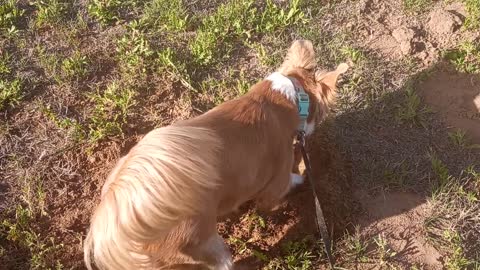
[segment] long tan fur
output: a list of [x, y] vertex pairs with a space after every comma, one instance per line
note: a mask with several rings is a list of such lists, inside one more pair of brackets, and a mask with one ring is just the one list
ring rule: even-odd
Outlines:
[[[90, 230], [86, 238], [84, 248], [84, 254], [87, 267], [91, 269], [92, 254], [96, 265], [101, 269], [136, 269], [142, 267], [148, 267], [148, 256], [142, 248], [146, 244], [151, 243], [165, 236], [171, 228], [185, 218], [202, 212], [209, 192], [217, 186], [219, 177], [216, 173], [218, 163], [215, 159], [215, 151], [220, 147], [218, 137], [206, 129], [195, 127], [186, 127], [170, 126], [155, 130], [150, 133], [130, 151], [128, 155], [118, 163], [110, 177], [115, 179], [104, 191], [103, 197], [92, 218]], [[197, 159], [200, 155], [204, 159]]]

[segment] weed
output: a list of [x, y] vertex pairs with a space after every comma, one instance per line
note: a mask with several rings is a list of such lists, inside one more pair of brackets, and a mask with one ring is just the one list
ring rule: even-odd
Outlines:
[[115, 136], [123, 134], [123, 125], [126, 123], [129, 109], [134, 103], [133, 96], [134, 98], [134, 92], [127, 88], [123, 88], [116, 82], [112, 82], [103, 93], [97, 93], [90, 96], [91, 100], [95, 103], [92, 117], [90, 118], [91, 122], [89, 126], [89, 132], [88, 136], [91, 143], [94, 143], [104, 138], [111, 136]]
[[454, 178], [438, 190], [429, 202], [431, 214], [424, 224], [428, 238], [437, 249], [445, 251], [448, 255], [446, 258], [446, 269], [456, 270], [463, 269], [475, 269], [478, 265], [477, 253], [480, 247], [480, 205], [478, 201], [480, 197], [480, 189], [478, 189], [478, 173], [471, 167], [466, 170], [466, 175], [459, 179]]
[[275, 31], [300, 22], [304, 20], [304, 13], [299, 10], [299, 0], [292, 1], [288, 11], [280, 8], [271, 0], [267, 1], [263, 12], [258, 10], [254, 5], [254, 1], [250, 0], [243, 0], [241, 1], [229, 1], [228, 3], [220, 5], [218, 9], [212, 15], [208, 16], [202, 20], [202, 25], [198, 31], [195, 39], [190, 43], [189, 47], [195, 62], [201, 65], [206, 65], [222, 59], [214, 59], [218, 56], [222, 55], [226, 57], [236, 41], [243, 41], [247, 43], [254, 36], [258, 36], [263, 33], [271, 33]]
[[275, 67], [278, 63], [278, 59], [270, 56], [272, 56], [270, 50], [266, 48], [263, 44], [257, 42], [253, 42], [250, 46], [256, 53], [259, 60], [261, 64], [267, 67]]
[[6, 75], [10, 74], [11, 71], [10, 66], [10, 55], [7, 53], [3, 53], [5, 54], [0, 54], [0, 76], [2, 75]]
[[157, 53], [157, 59], [156, 59], [158, 67], [161, 72], [165, 71], [169, 73], [173, 77], [177, 80], [181, 82], [186, 88], [196, 92], [196, 90], [191, 84], [191, 80], [185, 64], [181, 62], [171, 48], [168, 48]]
[[458, 48], [444, 52], [444, 57], [450, 61], [455, 67], [459, 72], [472, 73], [480, 73], [480, 47], [472, 42], [463, 42]]
[[53, 26], [61, 21], [65, 14], [67, 8], [65, 3], [58, 0], [37, 0], [33, 3], [37, 8], [36, 25], [40, 27], [49, 25]]
[[85, 55], [81, 55], [80, 52], [76, 51], [72, 56], [67, 58], [63, 60], [61, 66], [62, 66], [62, 70], [67, 79], [71, 79], [75, 78], [78, 79], [82, 78], [86, 75], [88, 70], [87, 71], [88, 62], [87, 58]]
[[40, 46], [37, 46], [36, 51], [37, 51], [38, 59], [42, 68], [44, 69], [46, 75], [51, 78], [57, 82], [61, 82], [62, 81], [62, 77], [60, 72], [58, 71], [61, 67], [61, 62], [58, 55], [47, 52], [46, 49]]
[[430, 111], [425, 107], [423, 106], [419, 97], [414, 91], [413, 87], [407, 87], [405, 94], [405, 102], [401, 105], [397, 106], [397, 110], [396, 115], [398, 120], [402, 122], [406, 122], [411, 124], [425, 126], [425, 115]]
[[268, 259], [266, 255], [255, 249], [247, 247], [249, 243], [253, 242], [253, 239], [250, 239], [247, 241], [242, 240], [242, 239], [231, 236], [229, 239], [229, 242], [234, 245], [235, 245], [236, 249], [239, 254], [244, 254], [245, 252], [249, 252], [258, 259], [264, 261], [268, 261]]
[[452, 142], [454, 144], [457, 146], [464, 148], [466, 148], [468, 144], [467, 142], [466, 133], [465, 131], [461, 130], [457, 130], [454, 132], [449, 132], [448, 134], [449, 138]]
[[433, 0], [403, 0], [403, 4], [406, 11], [414, 13], [419, 13], [424, 12], [427, 10], [432, 6]]
[[[250, 83], [245, 77], [244, 71], [237, 73], [232, 69], [230, 69], [225, 77], [231, 78], [235, 77], [238, 79], [232, 80], [228, 80], [224, 79], [218, 80], [210, 77], [205, 80], [201, 82], [200, 88], [202, 92], [207, 93], [213, 98], [213, 102], [217, 105], [222, 103], [227, 100], [243, 95], [249, 90]], [[231, 91], [232, 88], [235, 91]]]
[[19, 18], [23, 15], [24, 11], [16, 6], [16, 1], [14, 0], [4, 0], [6, 1], [2, 1], [2, 3], [0, 6], [0, 30], [16, 31], [14, 30], [16, 29], [15, 25]]
[[133, 75], [138, 74], [145, 75], [153, 60], [154, 53], [149, 44], [144, 34], [138, 21], [132, 21], [129, 25], [129, 31], [118, 41], [116, 50], [119, 62], [123, 73]]
[[29, 264], [31, 269], [48, 269], [52, 266], [56, 266], [56, 269], [61, 269], [61, 263], [53, 258], [54, 253], [59, 251], [64, 246], [55, 243], [53, 238], [48, 239], [44, 239], [33, 229], [35, 220], [33, 211], [18, 205], [15, 210], [15, 218], [14, 222], [7, 219], [3, 220], [0, 226], [0, 233], [6, 236], [5, 238], [10, 241], [23, 248], [28, 250], [30, 255], [31, 255]]
[[368, 244], [367, 242], [363, 240], [360, 234], [360, 227], [356, 225], [355, 229], [355, 233], [352, 235], [348, 235], [345, 239], [345, 243], [347, 251], [348, 256], [353, 256], [357, 261], [364, 262], [367, 260], [366, 254], [367, 250]]
[[185, 30], [187, 26], [189, 17], [185, 8], [182, 0], [154, 0], [148, 4], [144, 11], [142, 21], [148, 25], [158, 28], [176, 32]]
[[365, 56], [363, 52], [360, 50], [356, 48], [349, 46], [343, 46], [340, 50], [341, 53], [343, 57], [351, 60], [354, 64], [358, 64], [364, 60], [365, 60]]
[[88, 6], [88, 12], [91, 16], [95, 18], [103, 25], [108, 25], [113, 22], [118, 20], [118, 11], [122, 5], [122, 0], [90, 0]]
[[271, 0], [267, 0], [264, 10], [261, 14], [261, 18], [256, 28], [258, 32], [263, 33], [270, 33], [278, 29], [282, 29], [286, 27], [300, 23], [307, 22], [304, 13], [300, 9], [300, 0], [292, 0], [289, 5], [288, 10], [283, 9], [279, 7]]
[[62, 117], [53, 111], [50, 107], [46, 106], [47, 107], [41, 107], [43, 112], [49, 120], [53, 122], [57, 127], [68, 130], [70, 135], [77, 142], [84, 140], [86, 136], [85, 132], [82, 126], [74, 119], [73, 119], [66, 117]]
[[442, 187], [446, 185], [449, 182], [450, 178], [449, 172], [447, 167], [446, 166], [434, 153], [429, 153], [429, 157], [431, 161], [432, 168], [435, 174], [439, 180], [439, 186]]
[[20, 79], [15, 79], [12, 81], [4, 80], [0, 80], [0, 109], [2, 109], [6, 107], [7, 106], [13, 106], [19, 103], [23, 96], [22, 89], [22, 83]]
[[466, 18], [464, 26], [469, 29], [476, 29], [480, 28], [480, 2], [477, 0], [462, 0], [465, 5], [468, 15]]
[[388, 243], [383, 233], [373, 239], [375, 244], [377, 245], [377, 250], [381, 263], [383, 264], [390, 260], [398, 254], [390, 248]]

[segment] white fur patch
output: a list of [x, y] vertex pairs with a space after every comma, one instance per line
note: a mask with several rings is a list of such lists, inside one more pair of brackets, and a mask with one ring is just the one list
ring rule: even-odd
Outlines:
[[315, 128], [315, 124], [314, 122], [316, 121], [311, 121], [313, 122], [308, 123], [308, 121], [305, 127], [305, 131], [306, 135], [310, 135], [314, 132]]
[[304, 181], [304, 177], [298, 174], [291, 173], [290, 175], [291, 187], [295, 187], [302, 184]]
[[295, 88], [293, 83], [290, 79], [283, 75], [279, 72], [274, 72], [266, 78], [268, 80], [272, 82], [272, 90], [277, 91], [281, 93], [294, 103], [296, 104], [296, 95]]

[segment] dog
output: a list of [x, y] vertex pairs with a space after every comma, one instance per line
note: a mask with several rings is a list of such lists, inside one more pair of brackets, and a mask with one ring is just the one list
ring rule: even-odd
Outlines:
[[294, 154], [292, 143], [298, 129], [305, 131], [307, 135], [312, 133], [316, 125], [324, 119], [334, 101], [337, 80], [348, 68], [347, 64], [340, 64], [335, 71], [327, 72], [316, 71], [315, 55], [312, 43], [306, 40], [296, 40], [290, 47], [283, 63], [278, 70], [254, 85], [244, 96], [228, 101], [197, 117], [151, 131], [130, 150], [128, 154], [119, 160], [102, 189], [101, 200], [92, 217], [89, 231], [84, 243], [84, 254], [87, 267], [92, 270], [92, 262], [100, 269], [201, 269], [206, 268], [226, 270], [233, 268], [232, 258], [226, 245], [216, 229], [217, 217], [227, 215], [248, 201], [255, 201], [260, 209], [273, 209], [291, 188], [304, 182], [302, 176], [291, 173]]

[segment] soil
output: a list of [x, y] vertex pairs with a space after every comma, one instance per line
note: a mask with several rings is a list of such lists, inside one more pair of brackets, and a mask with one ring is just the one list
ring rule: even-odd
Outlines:
[[437, 112], [438, 112], [447, 124], [452, 130], [459, 129], [465, 131], [470, 138], [472, 143], [480, 143], [480, 75], [472, 75], [453, 72], [451, 67], [443, 65], [438, 68], [437, 72], [428, 77], [424, 82], [418, 86], [426, 102]]
[[[466, 12], [464, 6], [457, 2], [435, 4], [430, 11], [416, 15], [405, 14], [400, 0], [362, 0], [354, 2], [344, 1], [329, 12], [317, 26], [354, 33], [354, 43], [363, 50], [375, 55], [379, 66], [388, 70], [381, 77], [379, 84], [388, 94], [361, 108], [350, 105], [355, 109], [337, 112], [308, 139], [308, 151], [311, 157], [313, 177], [328, 226], [338, 252], [337, 263], [357, 269], [383, 269], [377, 262], [365, 263], [352, 262], [341, 250], [342, 238], [357, 227], [362, 238], [369, 239], [381, 235], [388, 239], [389, 246], [396, 254], [392, 260], [403, 270], [413, 266], [422, 266], [426, 269], [443, 269], [442, 254], [426, 241], [423, 225], [431, 210], [426, 205], [426, 199], [436, 181], [427, 154], [434, 150], [448, 164], [451, 173], [455, 174], [472, 164], [480, 164], [478, 152], [455, 148], [448, 140], [448, 132], [455, 128], [465, 130], [474, 143], [480, 143], [480, 76], [459, 73], [447, 64], [439, 64], [442, 50], [452, 48], [460, 41], [474, 41], [479, 39], [480, 31], [461, 31]], [[137, 105], [141, 110], [126, 129], [125, 138], [106, 141], [92, 149], [84, 145], [77, 148], [69, 147], [64, 141], [68, 134], [60, 130], [33, 107], [35, 97], [50, 101], [63, 98], [48, 88], [30, 94], [25, 102], [29, 105], [9, 117], [9, 123], [13, 123], [5, 134], [0, 129], [0, 212], [14, 201], [21, 201], [21, 180], [28, 178], [50, 179], [45, 185], [48, 214], [34, 228], [64, 242], [59, 258], [67, 269], [83, 269], [82, 240], [87, 229], [92, 210], [98, 204], [100, 191], [107, 175], [119, 157], [124, 154], [147, 132], [157, 126], [166, 125], [177, 119], [185, 119], [199, 114], [207, 107], [185, 97], [175, 89], [181, 88], [179, 83], [166, 83], [163, 77], [149, 83], [157, 85], [142, 97]], [[316, 229], [314, 205], [310, 186], [306, 183], [291, 192], [277, 210], [270, 213], [257, 213], [253, 207], [247, 204], [240, 211], [222, 219], [218, 226], [219, 231], [229, 244], [238, 267], [245, 269], [259, 269], [268, 263], [256, 250], [268, 258], [285, 256], [285, 245], [291, 241], [306, 240], [311, 249], [320, 254], [316, 264], [322, 269], [328, 265], [318, 245], [319, 236]], [[397, 107], [404, 101], [403, 87], [408, 84], [405, 73], [397, 73], [394, 63], [415, 59], [419, 65], [418, 75], [429, 66], [428, 76], [415, 88], [424, 100], [434, 111], [424, 126], [412, 126], [401, 123], [395, 118]], [[13, 248], [4, 252], [5, 261], [0, 260], [0, 269], [27, 269], [28, 262], [17, 262], [26, 251]], [[265, 75], [252, 56], [248, 56], [243, 69], [253, 69], [254, 81]], [[70, 102], [58, 110], [74, 114], [69, 107], [89, 107], [84, 103], [78, 105], [74, 95], [68, 94]], [[46, 76], [32, 69], [26, 76], [35, 77]], [[246, 247], [243, 251], [234, 239], [244, 240]], [[198, 6], [202, 12], [213, 7]], [[304, 172], [304, 164], [299, 164], [300, 172]], [[21, 153], [17, 160], [15, 153]]]

